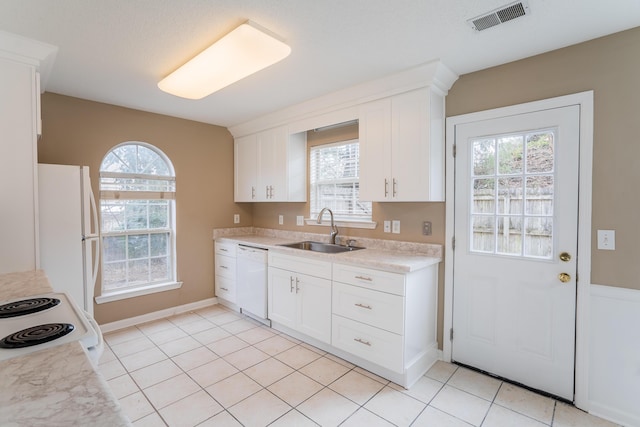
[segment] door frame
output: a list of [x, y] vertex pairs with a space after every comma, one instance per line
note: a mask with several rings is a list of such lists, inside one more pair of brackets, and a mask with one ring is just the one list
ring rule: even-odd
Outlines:
[[455, 201], [455, 159], [453, 155], [455, 140], [455, 127], [462, 124], [543, 110], [576, 105], [580, 106], [579, 149], [578, 259], [577, 272], [575, 366], [575, 380], [574, 405], [588, 412], [589, 328], [591, 243], [592, 191], [593, 139], [593, 90], [569, 95], [460, 115], [446, 118], [446, 172], [445, 181], [446, 185], [445, 210], [446, 225], [445, 236], [445, 255], [443, 339], [443, 361], [451, 362], [452, 346], [449, 333], [453, 324], [453, 300], [454, 252], [451, 245], [455, 229], [454, 217]]

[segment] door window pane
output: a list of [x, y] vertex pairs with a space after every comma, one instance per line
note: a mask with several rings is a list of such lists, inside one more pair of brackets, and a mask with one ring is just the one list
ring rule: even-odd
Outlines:
[[495, 216], [472, 216], [472, 240], [473, 244], [472, 251], [493, 253], [495, 250]]
[[472, 213], [495, 213], [495, 178], [489, 179], [475, 179], [473, 182], [473, 190]]
[[542, 133], [535, 133], [527, 136], [527, 173], [553, 172], [554, 168], [554, 142], [553, 133], [549, 132]]
[[472, 142], [473, 163], [473, 175], [478, 176], [491, 175], [495, 174], [495, 139], [488, 139], [486, 140], [477, 140]]
[[503, 137], [498, 140], [498, 157], [499, 161], [498, 170], [498, 174], [510, 174], [521, 173], [523, 168], [523, 139], [522, 135], [517, 135], [515, 136], [511, 136]]
[[519, 216], [499, 216], [497, 219], [497, 247], [496, 252], [501, 254], [516, 255], [522, 255], [522, 218]]

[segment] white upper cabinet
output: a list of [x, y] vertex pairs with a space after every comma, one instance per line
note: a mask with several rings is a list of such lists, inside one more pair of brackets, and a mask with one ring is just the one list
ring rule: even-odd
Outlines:
[[428, 87], [363, 104], [360, 108], [359, 126], [360, 150], [360, 199], [368, 201], [411, 202], [444, 201], [444, 97], [432, 88]]
[[235, 178], [234, 193], [236, 202], [269, 202], [306, 201], [306, 133], [289, 134], [286, 125], [250, 135], [236, 138], [234, 143], [235, 167]]

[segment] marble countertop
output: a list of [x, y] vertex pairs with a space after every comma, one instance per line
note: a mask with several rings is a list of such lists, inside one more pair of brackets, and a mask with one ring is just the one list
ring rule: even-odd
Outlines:
[[213, 234], [215, 239], [221, 241], [231, 241], [288, 253], [295, 255], [329, 260], [333, 262], [363, 266], [393, 272], [406, 273], [418, 270], [439, 263], [442, 259], [442, 245], [424, 244], [407, 242], [372, 240], [374, 239], [356, 239], [354, 246], [362, 246], [366, 249], [334, 254], [319, 253], [284, 247], [279, 245], [307, 240], [322, 241], [327, 240], [327, 236], [307, 233], [300, 233], [258, 229], [248, 233], [246, 229], [237, 229], [238, 234], [233, 234], [233, 229], [225, 229]]
[[[103, 377], [94, 368], [80, 343], [71, 342], [0, 362], [0, 424], [8, 426], [66, 426], [77, 425], [86, 426], [131, 426]], [[9, 300], [53, 291], [45, 274], [40, 270], [0, 275], [0, 301]]]

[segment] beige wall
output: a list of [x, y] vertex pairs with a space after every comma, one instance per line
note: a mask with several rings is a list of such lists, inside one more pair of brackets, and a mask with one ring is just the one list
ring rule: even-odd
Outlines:
[[[233, 213], [241, 213], [242, 226], [251, 225], [251, 207], [233, 204], [233, 138], [225, 128], [216, 126], [48, 93], [44, 93], [42, 100], [43, 135], [38, 145], [40, 163], [50, 163], [85, 165], [90, 167], [93, 190], [98, 195], [99, 166], [104, 156], [113, 146], [126, 141], [144, 141], [162, 150], [171, 160], [175, 168], [177, 185], [176, 215], [177, 275], [183, 286], [179, 289], [95, 306], [95, 317], [99, 323], [106, 323], [213, 297], [213, 251], [212, 228], [233, 226]], [[96, 296], [100, 293], [99, 282], [96, 287]]]
[[[594, 123], [592, 227], [592, 260], [583, 260], [579, 258], [579, 262], [591, 262], [592, 283], [627, 288], [640, 289], [640, 268], [638, 244], [640, 240], [640, 227], [638, 223], [640, 204], [640, 193], [637, 189], [640, 182], [640, 27], [634, 29], [505, 65], [461, 76], [450, 91], [447, 100], [447, 116], [456, 115], [590, 90], [594, 91]], [[616, 229], [616, 251], [605, 251], [596, 249], [596, 229]]]

